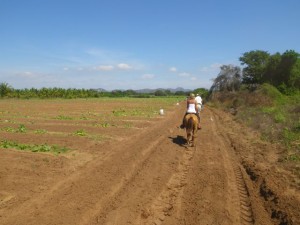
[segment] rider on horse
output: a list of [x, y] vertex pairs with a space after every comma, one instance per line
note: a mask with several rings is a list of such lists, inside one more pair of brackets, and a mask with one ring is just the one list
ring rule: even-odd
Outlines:
[[185, 128], [184, 121], [186, 115], [188, 114], [195, 114], [197, 116], [198, 120], [198, 129], [201, 129], [200, 122], [200, 117], [197, 105], [197, 101], [195, 100], [195, 96], [192, 92], [187, 100], [187, 107], [186, 114], [185, 113], [181, 126], [180, 124], [180, 128]]

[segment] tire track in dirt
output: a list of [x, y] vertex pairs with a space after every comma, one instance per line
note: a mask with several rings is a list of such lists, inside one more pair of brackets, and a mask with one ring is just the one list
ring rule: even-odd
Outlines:
[[[199, 221], [187, 222], [184, 215], [185, 201], [186, 196], [185, 191], [185, 186], [192, 181], [188, 178], [192, 165], [193, 157], [196, 152], [202, 150], [188, 149], [180, 145], [176, 145], [167, 141], [166, 136], [159, 141], [159, 145], [156, 143], [151, 146], [151, 155], [143, 161], [139, 167], [133, 171], [138, 171], [132, 176], [130, 181], [115, 195], [113, 200], [109, 200], [104, 204], [109, 206], [101, 210], [101, 213], [94, 224], [118, 225], [127, 223], [144, 225], [199, 224]], [[247, 225], [253, 224], [253, 218], [249, 201], [247, 191], [239, 165], [235, 160], [235, 156], [231, 150], [231, 146], [226, 137], [219, 133], [217, 117], [214, 117], [215, 123], [209, 124], [208, 120], [204, 126], [210, 126], [208, 135], [213, 136], [213, 146], [218, 148], [218, 152], [211, 152], [199, 162], [211, 169], [210, 173], [218, 179], [213, 181], [218, 185], [211, 184], [208, 188], [210, 192], [217, 193], [217, 196], [210, 195], [206, 198], [205, 193], [196, 193], [206, 200], [204, 208], [202, 213], [206, 214], [207, 220], [213, 222], [207, 224], [218, 224], [222, 221], [229, 221], [221, 224], [240, 224]], [[148, 183], [148, 186], [143, 184], [146, 176], [150, 182], [155, 180], [155, 174], [159, 174], [160, 168], [154, 165], [156, 160], [160, 160], [170, 149], [174, 149], [181, 155], [177, 162], [177, 166], [169, 169], [171, 171], [160, 177], [155, 185]], [[212, 158], [219, 158], [219, 164], [211, 161]], [[219, 179], [222, 172], [226, 178]], [[210, 176], [204, 176], [204, 180], [209, 180]], [[219, 210], [225, 211], [224, 215], [217, 211]], [[178, 130], [184, 137], [184, 131]], [[195, 210], [195, 205], [194, 207], [188, 210]], [[215, 205], [219, 202], [223, 205]], [[212, 141], [208, 143], [212, 145]], [[161, 153], [164, 149], [165, 153]], [[194, 197], [190, 195], [188, 198]], [[165, 159], [170, 161], [170, 158]]]
[[[243, 172], [242, 174], [241, 168], [243, 168], [237, 160], [237, 158], [232, 148], [232, 145], [229, 138], [227, 137], [225, 132], [221, 132], [224, 130], [221, 127], [220, 120], [219, 116], [217, 114], [213, 114], [213, 120], [217, 122], [215, 123], [216, 127], [215, 131], [219, 131], [221, 135], [216, 135], [220, 141], [221, 142], [223, 142], [226, 147], [227, 151], [223, 153], [227, 158], [226, 162], [227, 166], [227, 171], [231, 171], [229, 177], [230, 175], [230, 180], [233, 181], [232, 190], [233, 189], [237, 189], [238, 193], [239, 205], [240, 223], [238, 224], [249, 225], [254, 224], [254, 220], [249, 195], [246, 184], [243, 177]], [[222, 141], [220, 137], [224, 137], [222, 139]], [[234, 181], [233, 177], [235, 177], [235, 181]]]
[[164, 188], [148, 207], [147, 209], [144, 209], [140, 217], [135, 224], [148, 225], [154, 225], [152, 224], [158, 225], [162, 224], [166, 217], [181, 211], [181, 200], [183, 193], [184, 187], [187, 182], [187, 176], [186, 176], [189, 171], [190, 167], [190, 161], [192, 160], [194, 152], [196, 148], [187, 148], [187, 147], [182, 150], [184, 151], [183, 156], [178, 166], [166, 184]]
[[189, 167], [189, 171], [186, 177], [186, 183], [181, 197], [177, 199], [180, 204], [174, 206], [174, 211], [176, 211], [176, 216], [172, 218], [168, 218], [162, 223], [166, 225], [179, 224], [187, 224], [191, 225], [208, 224], [218, 224], [227, 225], [238, 224], [249, 225], [254, 223], [250, 202], [248, 196], [247, 190], [237, 157], [235, 155], [230, 142], [222, 128], [223, 124], [215, 113], [207, 106], [201, 115], [202, 130], [198, 133], [197, 149], [194, 153]]
[[[174, 121], [181, 117], [177, 112], [173, 119], [169, 121], [159, 135], [157, 140], [145, 144], [150, 146], [141, 151], [141, 155], [148, 155], [133, 171], [131, 177], [118, 193], [104, 204], [109, 207], [101, 210], [99, 214], [96, 218], [96, 222], [89, 224], [124, 224], [125, 222], [132, 224], [151, 224], [155, 221], [160, 221], [171, 213], [165, 213], [166, 209], [171, 210], [178, 194], [178, 190], [184, 185], [184, 175], [182, 174], [183, 168], [186, 168], [186, 154], [184, 154], [182, 146], [176, 146], [169, 136], [173, 133], [175, 128]], [[185, 169], [184, 173], [188, 173]]]
[[144, 225], [168, 225], [181, 224], [185, 225], [214, 224], [230, 225], [235, 224], [249, 225], [254, 223], [248, 191], [243, 176], [243, 171], [232, 149], [230, 141], [223, 132], [223, 125], [217, 115], [207, 107], [203, 112], [202, 129], [198, 134], [197, 148], [187, 148], [183, 146], [185, 132], [175, 127], [180, 124], [185, 105], [183, 103], [180, 108], [162, 118], [157, 124], [144, 130], [137, 135], [123, 142], [115, 142], [103, 147], [108, 149], [103, 156], [96, 158], [80, 168], [68, 177], [53, 185], [49, 192], [38, 195], [16, 208], [15, 212], [11, 213], [9, 218], [2, 220], [6, 225], [19, 224], [52, 224], [117, 225], [129, 224]]
[[[83, 215], [80, 224], [88, 224], [93, 223], [93, 220], [96, 220], [98, 224], [102, 215], [109, 214], [110, 210], [114, 211], [116, 207], [114, 205], [116, 200], [121, 193], [125, 186], [129, 186], [132, 185], [132, 181], [137, 174], [139, 174], [142, 169], [149, 158], [154, 152], [157, 145], [166, 137], [160, 135], [156, 140], [149, 144], [147, 148], [143, 149], [140, 153], [142, 158], [137, 159], [132, 163], [130, 167], [127, 167], [121, 181], [117, 185], [113, 187], [108, 195], [100, 201], [96, 203], [94, 207]], [[107, 206], [113, 206], [111, 207], [102, 207], [106, 205]], [[100, 216], [99, 217], [99, 212], [102, 212]], [[90, 221], [92, 217], [92, 222]]]

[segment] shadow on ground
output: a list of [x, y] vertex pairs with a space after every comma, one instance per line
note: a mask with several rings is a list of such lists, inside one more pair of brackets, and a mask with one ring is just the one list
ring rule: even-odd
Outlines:
[[185, 137], [178, 135], [176, 136], [178, 137], [168, 137], [173, 140], [172, 141], [172, 142], [180, 146], [185, 146], [186, 142], [186, 141]]

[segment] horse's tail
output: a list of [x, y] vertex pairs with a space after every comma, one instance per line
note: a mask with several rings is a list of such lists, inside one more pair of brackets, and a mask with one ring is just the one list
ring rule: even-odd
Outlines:
[[187, 129], [192, 130], [193, 128], [194, 123], [192, 115], [189, 119], [188, 117], [187, 125]]
[[188, 114], [190, 115], [187, 115], [186, 120], [186, 128], [187, 132], [194, 132], [195, 128], [196, 126], [197, 128], [197, 119], [196, 115], [192, 114]]

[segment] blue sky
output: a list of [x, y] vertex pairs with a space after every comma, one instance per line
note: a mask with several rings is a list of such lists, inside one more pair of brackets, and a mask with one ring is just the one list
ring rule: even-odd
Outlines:
[[224, 64], [231, 64], [240, 66], [239, 58], [243, 53], [253, 50], [265, 50], [272, 54], [276, 52], [282, 53], [290, 49], [300, 52], [300, 0], [253, 0], [249, 1], [237, 0], [212, 0], [208, 1], [196, 0], [28, 0], [0, 0], [0, 82], [5, 82], [17, 89], [30, 88], [54, 87], [71, 88], [103, 88], [109, 90], [118, 89], [173, 88], [180, 87], [194, 89], [201, 87], [210, 88], [212, 81], [220, 71], [220, 66]]

